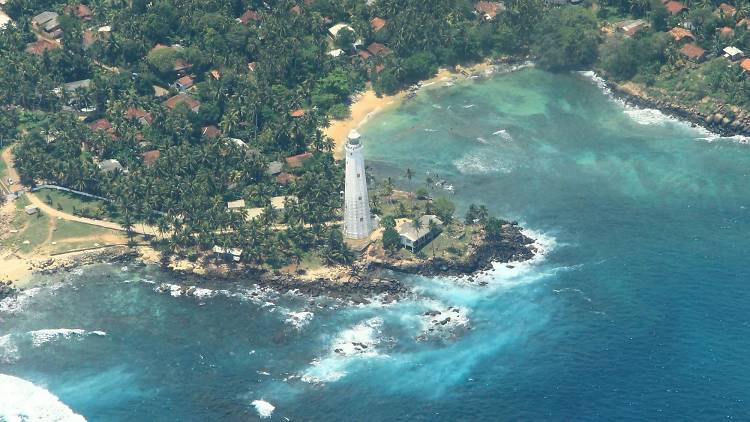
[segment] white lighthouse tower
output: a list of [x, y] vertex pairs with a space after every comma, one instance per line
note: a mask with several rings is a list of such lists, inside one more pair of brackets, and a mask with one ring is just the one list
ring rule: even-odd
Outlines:
[[352, 239], [363, 239], [369, 237], [373, 229], [373, 223], [371, 218], [364, 161], [362, 153], [361, 135], [354, 129], [349, 134], [345, 149], [346, 157], [345, 189], [344, 200], [344, 236]]

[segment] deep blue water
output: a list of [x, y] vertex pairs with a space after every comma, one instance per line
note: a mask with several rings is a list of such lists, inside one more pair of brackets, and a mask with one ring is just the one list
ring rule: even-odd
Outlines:
[[[365, 156], [377, 178], [391, 177], [404, 188], [417, 188], [428, 173], [453, 185], [456, 193], [433, 188], [433, 195], [450, 195], [463, 211], [470, 202], [483, 203], [494, 213], [518, 220], [538, 237], [548, 253], [533, 262], [512, 267], [500, 266], [484, 277], [487, 287], [452, 280], [406, 277], [416, 294], [398, 304], [353, 306], [334, 301], [256, 291], [242, 283], [210, 287], [204, 298], [176, 297], [153, 290], [170, 277], [154, 269], [95, 266], [51, 280], [53, 287], [42, 287], [0, 305], [0, 373], [14, 376], [0, 379], [0, 416], [20, 407], [2, 401], [25, 380], [59, 397], [61, 409], [93, 420], [251, 420], [261, 417], [252, 402], [260, 399], [276, 407], [269, 420], [682, 420], [750, 419], [750, 397], [748, 264], [750, 226], [748, 177], [750, 150], [737, 139], [721, 139], [650, 110], [629, 109], [608, 97], [587, 75], [553, 75], [529, 69], [488, 79], [424, 88], [416, 99], [375, 117], [360, 129], [366, 138]], [[423, 342], [415, 339], [425, 330], [425, 310], [459, 307], [459, 323]], [[57, 336], [38, 330], [63, 328], [85, 330]], [[408, 166], [418, 175], [410, 182], [402, 176]]]

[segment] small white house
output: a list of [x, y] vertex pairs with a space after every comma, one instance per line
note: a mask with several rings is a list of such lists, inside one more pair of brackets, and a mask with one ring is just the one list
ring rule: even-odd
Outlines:
[[239, 248], [223, 248], [217, 245], [213, 246], [213, 252], [217, 258], [231, 260], [235, 262], [240, 262], [243, 250]]
[[231, 201], [227, 203], [227, 207], [229, 211], [232, 211], [244, 209], [246, 205], [244, 199], [239, 199], [241, 200]]
[[123, 167], [118, 160], [114, 159], [107, 159], [109, 160], [104, 160], [99, 163], [99, 168], [105, 172], [124, 171]]
[[24, 210], [27, 215], [30, 215], [37, 214], [39, 211], [38, 207], [37, 207], [33, 205], [29, 205], [25, 207]]
[[738, 60], [744, 57], [744, 52], [737, 48], [733, 46], [729, 46], [723, 49], [724, 55], [727, 59], [734, 61]]
[[417, 252], [429, 242], [439, 235], [440, 230], [431, 230], [430, 225], [431, 221], [435, 226], [442, 227], [443, 223], [436, 215], [424, 215], [419, 219], [421, 228], [416, 229], [412, 221], [405, 221], [397, 225], [396, 229], [400, 237], [402, 246], [413, 252]]

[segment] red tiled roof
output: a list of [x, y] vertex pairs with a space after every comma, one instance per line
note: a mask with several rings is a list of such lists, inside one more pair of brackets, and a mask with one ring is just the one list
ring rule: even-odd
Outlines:
[[386, 24], [386, 20], [383, 19], [378, 17], [374, 17], [370, 22], [372, 30], [376, 32], [382, 29]]
[[221, 76], [221, 74], [220, 70], [214, 69], [215, 70], [211, 70], [210, 73], [212, 77], [218, 80]]
[[83, 33], [83, 39], [82, 43], [85, 48], [89, 47], [94, 44], [94, 43], [97, 39], [97, 34], [93, 31], [89, 30], [85, 30]]
[[306, 114], [306, 110], [304, 109], [297, 109], [290, 112], [290, 116], [296, 118], [304, 116]]
[[726, 3], [721, 3], [719, 7], [720, 11], [724, 13], [725, 16], [730, 16], [730, 17], [735, 15], [737, 11], [736, 8]]
[[192, 87], [194, 83], [194, 81], [192, 77], [186, 75], [180, 78], [176, 81], [176, 83], [181, 85], [186, 88]]
[[390, 53], [390, 51], [387, 47], [380, 43], [371, 43], [367, 48], [367, 49], [371, 54], [376, 56], [381, 55], [385, 55]]
[[743, 60], [742, 61], [740, 64], [744, 71], [745, 70], [746, 72], [750, 72], [750, 58], [747, 58]]
[[160, 158], [160, 151], [158, 150], [150, 150], [152, 151], [147, 151], [141, 154], [142, 158], [144, 164], [148, 166], [153, 165], [155, 161], [159, 158]]
[[49, 40], [44, 39], [40, 39], [35, 42], [27, 44], [25, 51], [31, 54], [41, 55], [45, 51], [53, 50], [54, 49], [61, 48], [59, 44]]
[[200, 102], [185, 94], [179, 94], [167, 99], [164, 103], [164, 105], [171, 110], [175, 108], [179, 103], [184, 103], [191, 109], [193, 109], [200, 106]]
[[299, 5], [296, 5], [290, 9], [291, 12], [297, 14], [297, 15], [301, 15], [302, 14], [302, 10]]
[[240, 23], [244, 24], [248, 24], [251, 20], [255, 22], [257, 22], [261, 20], [261, 18], [259, 14], [255, 11], [251, 10], [247, 10], [238, 18], [237, 19]]
[[700, 58], [704, 56], [706, 52], [704, 49], [694, 44], [686, 44], [681, 48], [681, 53], [690, 58]]
[[358, 56], [365, 60], [369, 59], [372, 55], [366, 50], [361, 50], [358, 52]]
[[385, 69], [385, 65], [383, 64], [377, 64], [375, 68], [376, 73], [380, 73], [381, 72]]
[[728, 27], [724, 27], [720, 29], [720, 35], [723, 37], [730, 37], [734, 34], [734, 30], [732, 28]]
[[304, 153], [289, 157], [286, 158], [286, 162], [288, 166], [293, 168], [300, 167], [301, 167], [304, 161], [314, 155], [310, 152], [306, 152]]
[[107, 119], [103, 118], [102, 118], [95, 121], [89, 125], [89, 128], [93, 131], [105, 130], [106, 131], [111, 131], [112, 127], [110, 123]]
[[142, 109], [131, 107], [126, 110], [125, 115], [125, 119], [141, 119], [145, 120], [148, 124], [152, 124], [153, 119], [150, 113]]
[[64, 9], [64, 13], [70, 15], [74, 15], [82, 19], [87, 20], [91, 19], [92, 14], [90, 9], [87, 5], [79, 4], [77, 5], [67, 5]]
[[179, 71], [187, 69], [193, 66], [189, 63], [182, 59], [179, 58], [175, 60], [175, 61], [173, 69], [176, 71]]
[[692, 33], [692, 32], [684, 28], [677, 27], [670, 29], [669, 34], [677, 41], [679, 41], [685, 38], [689, 38], [695, 41], [695, 37]]
[[475, 10], [491, 18], [496, 17], [497, 13], [506, 9], [503, 3], [499, 2], [480, 1], [475, 4]]
[[202, 128], [202, 135], [207, 137], [209, 138], [213, 138], [217, 137], [222, 134], [221, 130], [214, 125], [210, 125]]
[[292, 182], [296, 180], [296, 176], [289, 173], [283, 172], [274, 177], [277, 183], [285, 185]]
[[665, 4], [665, 5], [668, 12], [672, 15], [678, 14], [679, 13], [688, 8], [682, 3], [677, 1], [670, 1]]

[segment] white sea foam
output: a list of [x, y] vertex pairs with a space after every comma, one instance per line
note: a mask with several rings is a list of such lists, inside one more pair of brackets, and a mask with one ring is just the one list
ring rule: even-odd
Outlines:
[[0, 336], [0, 363], [10, 364], [18, 360], [18, 348], [11, 334], [6, 334], [8, 335]]
[[293, 326], [298, 330], [309, 324], [312, 319], [314, 315], [312, 312], [305, 311], [293, 312], [287, 312], [287, 317], [285, 323]]
[[493, 135], [498, 136], [500, 136], [503, 140], [508, 141], [513, 141], [513, 139], [506, 129], [503, 129], [493, 132]]
[[12, 313], [17, 313], [23, 310], [31, 298], [33, 297], [41, 291], [41, 287], [36, 287], [21, 291], [21, 292], [14, 296], [10, 296], [0, 300], [0, 312], [14, 314]]
[[625, 115], [635, 122], [642, 125], [659, 125], [672, 124], [690, 128], [698, 132], [702, 139], [713, 139], [722, 138], [721, 136], [704, 127], [695, 125], [687, 121], [682, 120], [664, 113], [657, 109], [640, 107], [632, 105], [621, 99], [616, 97], [608, 86], [605, 80], [595, 72], [591, 71], [583, 71], [578, 73], [591, 80], [608, 98], [622, 107]]
[[39, 347], [47, 343], [60, 340], [66, 340], [74, 338], [82, 338], [89, 335], [106, 336], [106, 332], [100, 331], [91, 331], [91, 332], [81, 329], [60, 328], [62, 329], [46, 329], [31, 331], [27, 333], [31, 338], [32, 344], [35, 347]]
[[513, 165], [507, 162], [501, 157], [494, 154], [490, 154], [483, 150], [470, 152], [455, 160], [452, 163], [461, 174], [479, 174], [502, 173], [507, 174], [513, 172]]
[[361, 322], [340, 332], [333, 342], [329, 352], [324, 358], [314, 360], [311, 365], [301, 376], [302, 381], [310, 383], [321, 383], [337, 381], [347, 374], [346, 370], [352, 359], [371, 358], [381, 356], [375, 347], [380, 343], [381, 327], [383, 323], [382, 318], [374, 317]]
[[45, 422], [54, 421], [77, 422], [86, 421], [83, 417], [75, 413], [57, 397], [45, 389], [30, 382], [13, 376], [0, 374], [0, 420], [7, 421], [34, 421]]
[[476, 106], [475, 104], [471, 104], [467, 105], [464, 105], [463, 107], [464, 109], [468, 109], [472, 108]]
[[268, 402], [264, 400], [254, 400], [251, 404], [253, 405], [261, 418], [269, 418], [275, 410], [275, 406]]
[[422, 341], [432, 338], [437, 338], [447, 340], [456, 338], [466, 329], [470, 326], [470, 321], [466, 310], [458, 307], [452, 306], [445, 308], [443, 304], [438, 310], [433, 307], [428, 311], [423, 313], [421, 317], [422, 328], [420, 333], [417, 337], [417, 341]]

